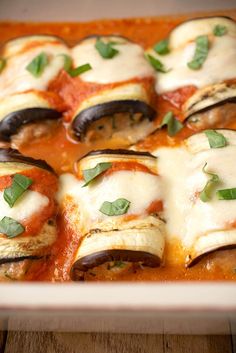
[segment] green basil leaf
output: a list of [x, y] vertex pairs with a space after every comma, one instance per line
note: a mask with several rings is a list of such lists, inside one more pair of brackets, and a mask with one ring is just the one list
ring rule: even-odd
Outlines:
[[167, 127], [167, 131], [169, 136], [171, 136], [171, 137], [175, 135], [183, 128], [183, 124], [179, 121], [176, 119], [171, 111], [170, 111], [165, 114], [165, 115], [160, 126], [160, 128], [166, 125]]
[[235, 200], [236, 198], [236, 188], [232, 188], [230, 189], [226, 189], [218, 190], [216, 193], [218, 197], [219, 200]]
[[114, 42], [110, 42], [106, 43], [99, 38], [98, 38], [96, 42], [95, 47], [101, 56], [106, 59], [110, 59], [112, 58], [120, 52], [118, 50], [113, 48], [114, 44], [115, 46]]
[[82, 171], [84, 179], [86, 183], [82, 186], [84, 187], [86, 186], [93, 180], [103, 172], [112, 167], [112, 163], [108, 162], [102, 162], [104, 163], [99, 163], [93, 168], [85, 170]]
[[124, 268], [126, 265], [126, 263], [122, 261], [118, 260], [120, 261], [114, 261], [114, 263], [108, 266], [110, 267], [108, 269], [110, 270], [114, 268]]
[[163, 39], [165, 40], [162, 40], [156, 44], [155, 45], [153, 48], [157, 53], [161, 55], [165, 55], [169, 53], [170, 52], [169, 47], [169, 40], [167, 39]]
[[214, 27], [213, 32], [213, 34], [216, 36], [221, 36], [225, 35], [228, 31], [227, 27], [223, 25], [218, 24]]
[[209, 45], [209, 41], [207, 36], [205, 35], [201, 35], [203, 36], [198, 36], [196, 39], [196, 47], [193, 59], [191, 61], [187, 63], [188, 67], [193, 70], [197, 70], [201, 68], [206, 59], [208, 55]]
[[84, 64], [73, 69], [72, 68], [67, 71], [70, 76], [72, 77], [76, 77], [82, 74], [83, 73], [88, 71], [92, 69], [91, 65], [89, 63], [85, 63], [87, 64]]
[[15, 220], [9, 217], [4, 217], [0, 222], [0, 232], [4, 234], [9, 238], [13, 238], [23, 233], [25, 229], [24, 226]]
[[123, 198], [119, 198], [121, 199], [118, 199], [113, 202], [106, 201], [104, 202], [103, 203], [99, 210], [102, 213], [108, 216], [113, 216], [126, 214], [130, 206], [130, 201], [127, 200]]
[[200, 196], [201, 201], [206, 202], [210, 200], [212, 196], [212, 190], [216, 183], [218, 183], [220, 180], [217, 174], [214, 174], [210, 172], [207, 172], [205, 168], [206, 168], [207, 164], [206, 162], [202, 170], [204, 173], [210, 176], [210, 178], [207, 182], [203, 190], [201, 191]]
[[162, 62], [156, 58], [155, 58], [151, 55], [147, 54], [147, 56], [146, 56], [148, 60], [155, 70], [163, 73], [166, 73], [171, 70], [167, 70]]
[[43, 74], [44, 70], [48, 64], [49, 63], [48, 58], [46, 53], [43, 52], [37, 56], [26, 66], [26, 70], [30, 72], [33, 76], [37, 78], [41, 76]]
[[13, 178], [13, 180], [12, 185], [4, 190], [4, 192], [3, 196], [5, 200], [11, 208], [13, 207], [15, 203], [21, 196], [29, 187], [32, 184], [33, 180], [23, 175], [19, 174], [15, 174]]
[[0, 74], [2, 72], [6, 65], [6, 59], [2, 58], [0, 58]]
[[223, 134], [218, 132], [214, 130], [205, 130], [204, 132], [208, 139], [209, 144], [211, 148], [221, 148], [226, 146], [227, 145], [227, 141]]
[[64, 59], [64, 70], [68, 72], [72, 67], [72, 59], [69, 55], [65, 54], [60, 54], [60, 57], [61, 55]]

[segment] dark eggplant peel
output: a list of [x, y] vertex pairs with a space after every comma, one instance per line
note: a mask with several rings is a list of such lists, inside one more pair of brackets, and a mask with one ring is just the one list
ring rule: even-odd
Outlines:
[[79, 68], [82, 64], [89, 63], [90, 69], [80, 75], [81, 83], [94, 84], [100, 89], [94, 89], [92, 93], [82, 100], [78, 105], [72, 117], [71, 126], [75, 136], [80, 140], [90, 140], [105, 138], [121, 138], [126, 139], [130, 144], [142, 139], [149, 134], [154, 131], [155, 127], [153, 123], [156, 113], [153, 107], [154, 83], [154, 71], [150, 65], [145, 59], [142, 47], [134, 43], [123, 37], [115, 36], [93, 36], [85, 39], [77, 44], [72, 50], [72, 55], [74, 66]]
[[236, 248], [236, 230], [235, 226], [236, 204], [236, 170], [234, 161], [236, 150], [236, 131], [224, 129], [217, 130], [209, 130], [193, 135], [184, 142], [191, 155], [191, 159], [189, 163], [188, 187], [190, 187], [188, 197], [190, 204], [186, 218], [186, 233], [183, 240], [183, 244], [187, 252], [186, 265], [191, 267], [207, 254], [218, 250]]
[[50, 83], [58, 74], [64, 66], [64, 56], [68, 54], [68, 49], [65, 43], [58, 37], [43, 35], [34, 35], [32, 36], [27, 36], [14, 39], [8, 42], [3, 46], [1, 56], [5, 63], [0, 73], [0, 139], [6, 141], [10, 141], [12, 135], [15, 135], [21, 127], [29, 124], [58, 119], [61, 117], [61, 112], [65, 109], [60, 97], [56, 93], [48, 91], [48, 87]]
[[114, 261], [121, 261], [127, 264], [137, 263], [145, 266], [156, 267], [162, 262], [164, 249], [165, 237], [163, 223], [161, 219], [162, 207], [161, 180], [157, 173], [157, 159], [149, 153], [138, 152], [129, 150], [98, 150], [90, 153], [77, 162], [76, 169], [76, 177], [69, 174], [62, 175], [60, 188], [59, 199], [60, 206], [69, 221], [70, 226], [80, 239], [80, 244], [76, 252], [71, 271], [71, 279], [80, 281], [88, 270], [104, 264], [108, 264]]
[[179, 96], [184, 94], [181, 105], [179, 106], [181, 117], [186, 120], [189, 127], [195, 130], [201, 130], [217, 126], [221, 128], [225, 127], [236, 118], [236, 78], [235, 74], [236, 70], [236, 23], [232, 18], [217, 16], [211, 17], [197, 18], [184, 22], [171, 31], [168, 38], [158, 43], [151, 49], [147, 51], [147, 55], [150, 61], [157, 69], [156, 91], [159, 95], [163, 95], [164, 99], [169, 99], [172, 101], [180, 101]]
[[0, 149], [0, 251], [0, 278], [25, 279], [25, 270], [29, 271], [29, 263], [31, 264], [33, 260], [45, 259], [50, 253], [50, 249], [56, 238], [56, 228], [55, 219], [56, 211], [55, 194], [57, 190], [57, 178], [53, 170], [46, 162], [23, 156], [18, 151], [10, 149]]

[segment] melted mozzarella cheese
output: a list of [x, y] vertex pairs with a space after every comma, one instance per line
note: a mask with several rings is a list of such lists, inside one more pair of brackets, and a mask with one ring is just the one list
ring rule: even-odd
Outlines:
[[81, 210], [81, 223], [86, 224], [86, 228], [89, 228], [89, 222], [103, 222], [103, 220], [110, 220], [120, 218], [116, 216], [107, 216], [100, 212], [99, 210], [104, 201], [112, 202], [120, 198], [124, 198], [130, 201], [130, 206], [126, 215], [137, 214], [143, 214], [150, 204], [154, 201], [162, 199], [162, 191], [160, 179], [156, 176], [147, 173], [134, 171], [119, 171], [106, 177], [100, 182], [94, 183], [87, 187], [82, 187], [84, 183], [83, 181], [79, 181], [76, 177], [70, 174], [65, 174], [60, 177], [60, 190], [58, 194], [58, 201], [62, 202], [66, 195], [70, 195]]
[[0, 219], [1, 219], [6, 216], [6, 217], [10, 217], [19, 222], [27, 219], [39, 212], [48, 205], [49, 201], [49, 199], [45, 196], [35, 191], [27, 190], [16, 202], [14, 206], [15, 207], [10, 208], [10, 207], [6, 201], [5, 201], [3, 196], [3, 192], [0, 192]]
[[[7, 64], [0, 76], [0, 99], [12, 94], [22, 92], [29, 90], [46, 90], [49, 83], [53, 78], [55, 78], [64, 65], [64, 57], [60, 54], [68, 54], [68, 50], [65, 45], [63, 45], [60, 43], [48, 43], [41, 46], [36, 46], [22, 52], [16, 55], [12, 56], [7, 59]], [[30, 72], [26, 70], [27, 65], [31, 63], [33, 59], [43, 52], [46, 53], [49, 59], [49, 64], [45, 68], [41, 76], [36, 78]]]
[[153, 56], [158, 58], [165, 66], [169, 71], [166, 73], [157, 72], [156, 87], [156, 92], [160, 94], [170, 91], [172, 91], [185, 86], [192, 85], [201, 88], [211, 84], [235, 78], [236, 66], [236, 36], [225, 35], [221, 37], [215, 37], [210, 39], [210, 46], [207, 58], [200, 70], [193, 70], [188, 67], [187, 63], [192, 61], [196, 46], [195, 42], [188, 42], [184, 45], [170, 52], [170, 54], [163, 56], [158, 56], [154, 51], [150, 52]]
[[[236, 167], [234, 161], [236, 150], [236, 146], [228, 145], [227, 147], [207, 150], [193, 154], [184, 146], [176, 148], [161, 148], [156, 151], [159, 173], [163, 180], [164, 217], [166, 220], [167, 237], [170, 238], [178, 237], [186, 248], [191, 248], [195, 243], [198, 244], [200, 238], [212, 233], [219, 232], [228, 228], [236, 220], [236, 200], [218, 200], [216, 194], [216, 190], [236, 187]], [[203, 167], [207, 162], [206, 171], [219, 175], [220, 181], [212, 191], [212, 198], [207, 202], [202, 202], [199, 197], [199, 193], [203, 190], [210, 176], [203, 172]], [[221, 241], [216, 239], [216, 245]]]
[[[144, 56], [144, 52], [141, 46], [125, 40], [125, 39], [117, 37], [109, 37], [109, 41], [118, 43], [113, 47], [120, 52], [111, 59], [104, 59], [95, 48], [96, 38], [90, 38], [80, 43], [72, 49], [72, 55], [75, 67], [88, 63], [92, 66], [92, 69], [80, 75], [81, 79], [88, 82], [94, 82], [104, 84], [124, 81], [135, 78], [141, 78], [154, 76], [154, 71]], [[106, 36], [101, 40], [107, 41]]]

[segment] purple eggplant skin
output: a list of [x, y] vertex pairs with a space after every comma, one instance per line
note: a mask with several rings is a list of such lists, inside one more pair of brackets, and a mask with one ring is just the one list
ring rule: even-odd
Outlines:
[[130, 262], [134, 263], [141, 262], [145, 266], [154, 268], [159, 266], [161, 262], [160, 258], [152, 254], [142, 251], [124, 250], [120, 250], [112, 249], [110, 250], [105, 250], [93, 253], [82, 258], [76, 261], [73, 265], [70, 273], [72, 280], [76, 280], [76, 272], [85, 272], [93, 268], [103, 264], [107, 262], [119, 261]]
[[188, 263], [186, 264], [186, 268], [190, 268], [197, 264], [198, 263], [208, 255], [213, 253], [217, 251], [230, 250], [236, 249], [236, 244], [232, 244], [232, 245], [221, 246], [215, 249], [208, 251], [207, 252], [202, 254], [198, 256], [193, 259], [192, 260], [190, 256]]
[[38, 260], [43, 258], [43, 256], [37, 256], [32, 255], [30, 256], [23, 256], [12, 258], [0, 258], [0, 265], [8, 263], [19, 262], [26, 260]]
[[22, 126], [27, 124], [45, 120], [55, 120], [61, 118], [61, 113], [53, 109], [45, 108], [27, 108], [21, 110], [12, 112], [5, 117], [0, 123], [0, 140], [8, 142], [11, 140], [11, 136], [17, 133]]
[[0, 148], [0, 164], [5, 162], [22, 163], [31, 165], [39, 168], [44, 169], [54, 174], [56, 174], [55, 173], [52, 167], [43, 160], [38, 159], [34, 159], [34, 158], [22, 155], [18, 150], [13, 149], [9, 148], [10, 149]]
[[142, 157], [147, 157], [155, 159], [157, 159], [158, 158], [148, 152], [141, 151], [137, 151], [125, 149], [103, 149], [101, 150], [95, 150], [91, 151], [83, 156], [77, 161], [79, 161], [87, 157], [93, 156], [108, 155], [113, 155], [117, 156], [122, 155]]
[[156, 115], [156, 111], [149, 105], [144, 102], [137, 100], [118, 100], [120, 101], [115, 101], [99, 104], [88, 108], [81, 111], [74, 119], [72, 123], [72, 128], [77, 139], [81, 140], [83, 135], [85, 135], [88, 128], [91, 123], [100, 119], [106, 116], [112, 116], [117, 113], [131, 113], [129, 114], [141, 113], [150, 121], [154, 120]]

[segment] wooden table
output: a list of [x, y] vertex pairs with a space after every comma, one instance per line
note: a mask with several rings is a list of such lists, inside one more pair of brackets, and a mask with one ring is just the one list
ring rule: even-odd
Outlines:
[[97, 333], [64, 333], [42, 332], [7, 332], [0, 331], [0, 353], [236, 353], [236, 336], [194, 336], [164, 335], [119, 334]]

